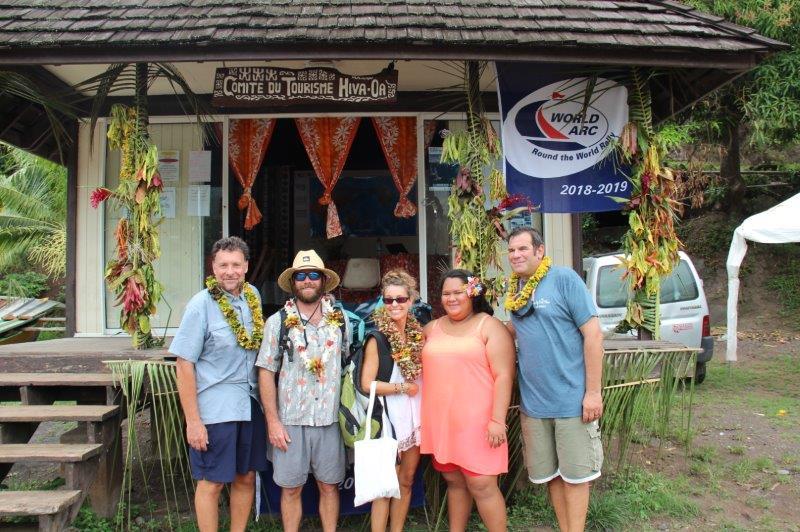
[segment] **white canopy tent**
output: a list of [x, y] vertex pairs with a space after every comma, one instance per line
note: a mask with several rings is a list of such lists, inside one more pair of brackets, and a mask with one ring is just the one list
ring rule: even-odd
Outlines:
[[737, 308], [740, 282], [739, 277], [740, 266], [747, 251], [747, 240], [762, 243], [777, 243], [800, 242], [800, 194], [798, 194], [767, 210], [749, 217], [735, 230], [727, 259], [728, 287], [727, 316], [727, 344], [726, 361], [737, 361], [737, 330], [738, 312]]

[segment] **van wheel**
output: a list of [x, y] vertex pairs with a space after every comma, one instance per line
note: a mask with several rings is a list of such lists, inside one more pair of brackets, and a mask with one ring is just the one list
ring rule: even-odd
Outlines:
[[695, 380], [695, 384], [700, 384], [704, 382], [706, 375], [706, 362], [697, 362], [694, 378]]

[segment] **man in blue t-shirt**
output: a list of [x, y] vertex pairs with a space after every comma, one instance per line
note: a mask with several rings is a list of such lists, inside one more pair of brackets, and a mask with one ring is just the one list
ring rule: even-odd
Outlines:
[[588, 508], [590, 481], [599, 477], [603, 458], [598, 421], [602, 413], [601, 383], [603, 348], [603, 338], [595, 306], [583, 281], [571, 268], [550, 266], [541, 235], [532, 228], [524, 227], [513, 230], [508, 239], [508, 257], [513, 273], [506, 306], [511, 312], [510, 328], [516, 337], [519, 351], [519, 380], [521, 396], [521, 420], [526, 462], [530, 480], [534, 483], [546, 483], [561, 531], [583, 531]]

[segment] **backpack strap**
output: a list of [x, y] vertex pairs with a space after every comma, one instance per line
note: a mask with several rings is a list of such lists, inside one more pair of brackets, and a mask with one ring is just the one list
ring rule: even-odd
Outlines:
[[391, 346], [387, 336], [378, 330], [368, 332], [368, 336], [373, 336], [376, 340], [378, 349], [379, 361], [378, 373], [377, 374], [376, 379], [383, 382], [389, 382], [392, 374], [394, 362], [392, 358]]
[[280, 323], [280, 327], [277, 352], [275, 356], [276, 361], [282, 363], [283, 355], [287, 355], [290, 363], [293, 362], [293, 347], [291, 339], [289, 337], [287, 328], [285, 324], [287, 316], [286, 308], [281, 308], [279, 312]]

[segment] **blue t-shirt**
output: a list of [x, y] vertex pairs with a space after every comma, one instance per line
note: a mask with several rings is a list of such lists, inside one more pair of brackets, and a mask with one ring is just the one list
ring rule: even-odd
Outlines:
[[[217, 303], [205, 289], [193, 296], [186, 307], [180, 326], [169, 348], [169, 352], [195, 365], [198, 407], [203, 424], [210, 424], [233, 421], [250, 421], [252, 417], [250, 397], [259, 400], [255, 362], [258, 350], [247, 350], [240, 346], [232, 329], [225, 319]], [[253, 329], [253, 318], [243, 294], [237, 296], [224, 292], [237, 316], [250, 335]], [[258, 291], [250, 285], [258, 296]]]
[[564, 267], [552, 267], [536, 288], [533, 299], [534, 313], [520, 319], [512, 314], [512, 322], [515, 328], [519, 353], [519, 377], [521, 396], [521, 411], [528, 416], [536, 418], [552, 418], [575, 417], [582, 415], [582, 403], [585, 392], [585, 370], [583, 336], [579, 328], [597, 313], [589, 291], [580, 277], [571, 269]]

